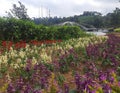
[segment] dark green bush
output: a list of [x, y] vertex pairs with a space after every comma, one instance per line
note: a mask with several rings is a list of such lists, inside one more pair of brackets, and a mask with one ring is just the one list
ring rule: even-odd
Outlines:
[[62, 27], [58, 27], [57, 30], [59, 32], [55, 33], [57, 34], [57, 38], [62, 39], [66, 39], [64, 40], [72, 38], [77, 38], [81, 37], [90, 36], [90, 35], [81, 30], [79, 27], [75, 26], [60, 26]]
[[0, 40], [8, 40], [16, 42], [22, 40], [28, 41], [33, 40], [50, 40], [59, 39], [66, 40], [71, 38], [75, 38], [89, 36], [89, 35], [82, 31], [79, 27], [75, 26], [49, 26], [37, 25], [31, 21], [24, 20], [20, 20], [11, 18], [12, 19], [8, 18], [0, 18]]
[[5, 26], [4, 26], [6, 21], [2, 18], [0, 18], [0, 40], [3, 40], [4, 38], [4, 32]]
[[21, 20], [15, 19], [4, 19], [4, 25], [3, 23], [2, 27], [0, 23], [1, 29], [1, 31], [4, 38], [1, 39], [4, 40], [9, 40], [14, 41], [25, 40], [29, 40], [34, 38], [33, 33], [34, 33], [35, 25], [33, 22]]

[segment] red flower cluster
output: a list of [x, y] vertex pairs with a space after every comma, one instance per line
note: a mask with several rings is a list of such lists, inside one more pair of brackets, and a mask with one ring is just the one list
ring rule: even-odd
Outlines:
[[15, 43], [14, 46], [15, 49], [25, 48], [26, 46], [26, 42], [25, 41], [22, 41]]
[[[25, 48], [26, 46], [26, 42], [24, 41], [19, 41], [21, 42], [14, 43], [11, 41], [2, 41], [1, 45], [2, 47], [2, 49], [0, 49], [0, 52], [3, 48], [5, 50], [9, 50], [11, 48], [9, 47], [14, 47], [16, 49]], [[34, 40], [32, 40], [27, 44], [39, 46], [42, 44], [51, 44], [59, 42], [62, 42], [62, 40], [44, 40], [40, 41]]]
[[1, 43], [3, 47], [4, 48], [9, 50], [10, 48], [11, 46], [12, 48], [13, 42], [11, 41], [2, 41], [2, 43]]
[[51, 44], [59, 42], [62, 42], [62, 40], [45, 40], [39, 41], [35, 40], [31, 40], [30, 43], [30, 44], [40, 46], [38, 45], [45, 44]]

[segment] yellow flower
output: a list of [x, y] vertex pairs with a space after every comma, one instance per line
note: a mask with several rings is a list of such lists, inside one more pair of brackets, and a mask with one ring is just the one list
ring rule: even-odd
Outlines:
[[18, 58], [17, 61], [17, 63], [21, 63], [22, 59], [21, 61], [21, 58]]
[[35, 64], [37, 63], [37, 61], [35, 57], [32, 58], [32, 63]]
[[20, 57], [23, 58], [24, 58], [26, 53], [22, 51], [20, 51], [19, 54]]
[[5, 83], [0, 89], [0, 93], [6, 93], [7, 87], [8, 87], [8, 83]]

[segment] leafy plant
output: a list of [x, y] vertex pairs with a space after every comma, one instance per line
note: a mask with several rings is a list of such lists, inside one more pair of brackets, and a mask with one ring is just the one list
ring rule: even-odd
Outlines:
[[113, 31], [117, 32], [120, 32], [120, 28], [117, 28]]
[[57, 79], [58, 84], [62, 86], [65, 80], [65, 78], [62, 74], [58, 73], [56, 76], [56, 81]]

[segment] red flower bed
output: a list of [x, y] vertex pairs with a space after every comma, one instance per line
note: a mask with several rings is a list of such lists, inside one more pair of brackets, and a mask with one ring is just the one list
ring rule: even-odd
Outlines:
[[[16, 49], [25, 48], [27, 43], [25, 42], [27, 41], [22, 41], [15, 43], [14, 43], [11, 41], [3, 41], [2, 40], [1, 45], [0, 53], [4, 51], [2, 50], [8, 50], [11, 48], [9, 47], [14, 47], [14, 49]], [[34, 40], [30, 40], [32, 41], [28, 42], [28, 44], [33, 45], [40, 46], [42, 44], [51, 44], [59, 42], [62, 42], [62, 40], [44, 40], [40, 41]]]
[[51, 44], [59, 42], [62, 42], [62, 40], [45, 40], [39, 41], [35, 40], [31, 40], [30, 43], [30, 44], [40, 46], [38, 45], [45, 44]]

